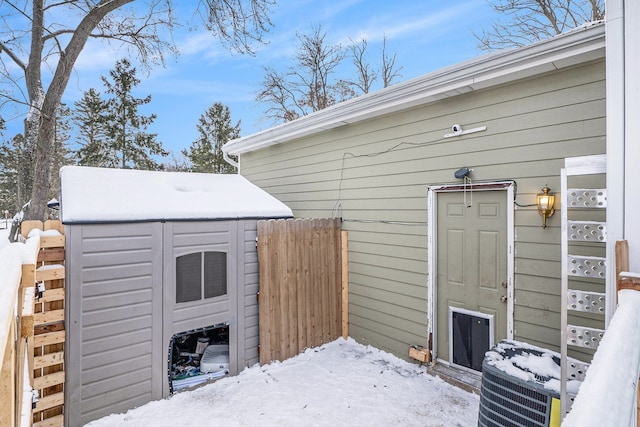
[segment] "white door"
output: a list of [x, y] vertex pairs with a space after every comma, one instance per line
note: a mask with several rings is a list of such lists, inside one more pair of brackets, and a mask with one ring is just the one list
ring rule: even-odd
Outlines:
[[450, 352], [450, 342], [449, 308], [454, 307], [493, 316], [493, 337], [496, 342], [507, 337], [507, 286], [508, 282], [507, 237], [507, 191], [493, 190], [491, 191], [474, 191], [472, 200], [467, 193], [467, 204], [462, 192], [442, 192], [437, 195], [437, 231], [436, 322], [437, 358], [444, 361], [453, 361]]

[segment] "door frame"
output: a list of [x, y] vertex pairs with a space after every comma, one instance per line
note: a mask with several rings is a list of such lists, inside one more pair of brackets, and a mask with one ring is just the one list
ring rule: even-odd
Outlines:
[[449, 363], [438, 359], [437, 338], [437, 262], [437, 198], [439, 193], [463, 192], [464, 190], [471, 191], [507, 191], [506, 225], [507, 237], [507, 324], [506, 339], [513, 339], [514, 335], [514, 252], [515, 232], [514, 224], [515, 202], [514, 198], [515, 190], [515, 181], [494, 181], [489, 182], [466, 184], [451, 184], [429, 185], [427, 193], [427, 256], [428, 260], [427, 283], [428, 300], [427, 307], [427, 318], [428, 322], [427, 329], [433, 361]]

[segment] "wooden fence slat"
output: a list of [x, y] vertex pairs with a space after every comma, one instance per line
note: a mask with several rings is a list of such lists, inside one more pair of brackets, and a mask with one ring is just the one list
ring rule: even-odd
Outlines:
[[34, 384], [33, 389], [39, 390], [61, 384], [63, 384], [65, 380], [65, 371], [60, 371], [52, 373], [46, 375], [34, 378]]
[[21, 280], [20, 287], [33, 287], [36, 281], [35, 276], [36, 264], [23, 264], [22, 267]]
[[51, 248], [64, 247], [65, 241], [65, 235], [41, 235], [41, 248]]
[[257, 221], [257, 245], [258, 263], [260, 267], [258, 271], [259, 291], [259, 296], [258, 300], [259, 308], [259, 356], [261, 364], [268, 363], [268, 357], [265, 355], [270, 354], [269, 338], [270, 332], [270, 316], [268, 315], [269, 305], [269, 291], [268, 284], [269, 271], [268, 260], [269, 262], [267, 241], [268, 221]]
[[307, 308], [306, 293], [307, 295], [307, 287], [304, 279], [306, 266], [304, 258], [305, 251], [304, 244], [304, 224], [302, 220], [297, 219], [293, 221], [294, 227], [294, 231], [296, 238], [295, 252], [296, 276], [297, 291], [295, 303], [298, 309], [297, 318], [297, 350], [299, 354], [304, 351], [306, 347], [307, 337], [305, 315]]
[[55, 264], [51, 265], [47, 265], [36, 268], [36, 281], [40, 282], [53, 280], [64, 279], [65, 275], [65, 269], [63, 265], [59, 264]]
[[65, 260], [65, 247], [53, 247], [48, 249], [39, 251], [38, 256], [38, 262], [47, 262]]
[[64, 361], [64, 350], [59, 352], [51, 353], [45, 355], [39, 356], [34, 357], [34, 369], [38, 369], [51, 366], [62, 364]]
[[5, 347], [0, 349], [4, 351], [3, 356], [2, 364], [0, 368], [0, 396], [4, 396], [0, 400], [0, 421], [4, 425], [11, 426], [15, 425], [16, 384], [14, 380], [16, 372], [15, 348], [16, 340], [16, 325], [15, 320], [11, 320], [8, 328]]
[[342, 231], [341, 234], [341, 299], [342, 297], [341, 306], [342, 338], [347, 339], [349, 335], [348, 328], [348, 231]]
[[45, 302], [62, 301], [65, 299], [65, 288], [57, 288], [55, 289], [47, 289], [43, 294], [38, 300], [39, 303]]
[[50, 230], [56, 230], [62, 234], [64, 234], [64, 226], [60, 220], [46, 220], [44, 224], [44, 228], [43, 228], [45, 231]]
[[34, 411], [39, 412], [59, 406], [64, 404], [64, 392], [60, 392], [40, 398], [36, 405]]
[[39, 220], [23, 220], [20, 226], [20, 232], [23, 237], [27, 237], [32, 230], [36, 229], [43, 230], [43, 222]]
[[59, 322], [64, 320], [65, 313], [65, 309], [59, 309], [57, 310], [51, 310], [46, 312], [36, 313], [33, 317], [33, 321], [35, 325], [41, 325], [51, 323]]
[[34, 345], [36, 347], [49, 345], [62, 343], [65, 342], [65, 330], [60, 331], [52, 332], [34, 336]]
[[45, 420], [37, 422], [34, 422], [33, 427], [59, 427], [63, 425], [64, 425], [64, 416], [62, 415], [58, 415], [53, 417], [45, 419]]
[[286, 257], [285, 261], [286, 267], [286, 275], [285, 288], [283, 294], [286, 294], [288, 334], [287, 352], [285, 357], [288, 358], [298, 354], [298, 319], [297, 292], [296, 250], [295, 221], [283, 221], [286, 238]]
[[326, 255], [324, 252], [324, 245], [320, 243], [323, 239], [324, 235], [323, 230], [323, 223], [322, 219], [316, 219], [316, 236], [318, 240], [318, 244], [315, 245], [317, 254], [316, 262], [312, 266], [314, 269], [313, 275], [317, 277], [316, 286], [316, 296], [315, 313], [316, 317], [315, 346], [322, 345], [325, 341], [325, 326], [327, 317], [325, 313], [326, 307], [326, 299], [324, 295], [325, 287], [325, 271]]
[[34, 314], [33, 310], [34, 292], [34, 287], [26, 287], [19, 290], [22, 294], [21, 301], [22, 299], [22, 305], [20, 317], [20, 323], [21, 331], [20, 336], [24, 338], [29, 337], [34, 335]]
[[333, 323], [334, 330], [333, 331], [332, 336], [341, 336], [342, 326], [341, 328], [342, 307], [341, 303], [342, 281], [342, 276], [341, 271], [342, 265], [341, 258], [342, 254], [341, 241], [341, 232], [339, 220], [335, 219], [335, 223], [332, 231], [333, 233], [333, 253], [340, 255], [337, 257], [333, 256], [333, 276], [332, 281], [334, 285], [332, 289], [333, 297], [333, 301], [335, 312], [335, 316]]
[[287, 262], [286, 257], [287, 251], [286, 247], [287, 241], [285, 219], [276, 221], [278, 241], [278, 259], [277, 270], [280, 276], [279, 280], [274, 284], [279, 287], [278, 297], [279, 295], [279, 315], [281, 335], [279, 341], [275, 344], [279, 346], [279, 360], [286, 360], [289, 356], [289, 335], [290, 331], [289, 324], [288, 301], [287, 284], [288, 279], [287, 274]]

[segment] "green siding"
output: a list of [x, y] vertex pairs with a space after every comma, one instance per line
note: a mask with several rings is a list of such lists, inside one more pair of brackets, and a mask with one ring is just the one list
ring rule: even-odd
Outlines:
[[[343, 229], [349, 231], [350, 335], [356, 339], [405, 357], [409, 344], [427, 345], [427, 217], [426, 194], [429, 185], [459, 182], [453, 178], [453, 172], [464, 165], [473, 168], [472, 178], [475, 182], [508, 179], [517, 181], [516, 201], [521, 204], [532, 204], [541, 187], [547, 183], [555, 193], [560, 189], [560, 171], [566, 157], [605, 153], [605, 65], [603, 60], [481, 91], [457, 96], [423, 106], [323, 132], [297, 140], [241, 155], [241, 171], [244, 176], [291, 207], [297, 217], [343, 217]], [[558, 211], [544, 231], [537, 211], [531, 207], [515, 207], [515, 338], [556, 349], [559, 343], [560, 245], [560, 216]], [[465, 129], [487, 125], [486, 131], [449, 139], [442, 138], [456, 122]]]

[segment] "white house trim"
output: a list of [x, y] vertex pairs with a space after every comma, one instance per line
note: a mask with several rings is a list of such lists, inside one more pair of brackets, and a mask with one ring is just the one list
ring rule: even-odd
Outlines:
[[510, 82], [524, 78], [605, 57], [604, 24], [600, 22], [584, 26], [554, 38], [517, 49], [505, 52], [499, 51], [467, 61], [343, 102], [301, 118], [251, 135], [230, 141], [222, 147], [223, 152], [233, 155], [238, 155], [282, 143], [316, 133], [320, 130], [327, 130], [368, 119], [466, 93]]

